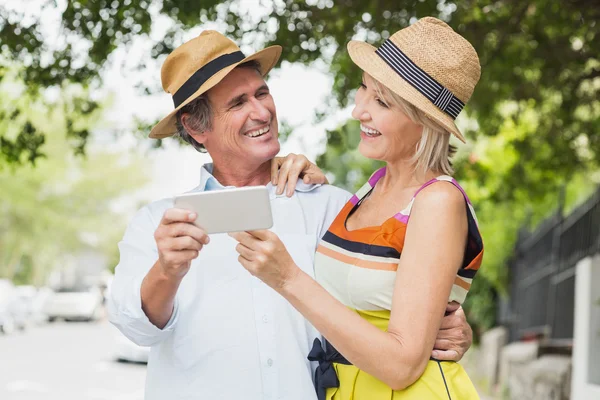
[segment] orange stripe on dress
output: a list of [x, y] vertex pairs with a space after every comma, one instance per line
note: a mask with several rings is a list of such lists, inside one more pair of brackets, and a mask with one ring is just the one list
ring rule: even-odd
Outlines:
[[459, 277], [456, 277], [454, 283], [456, 285], [468, 291], [470, 289], [471, 285], [463, 280]]
[[482, 249], [479, 253], [469, 264], [465, 269], [474, 270], [479, 270], [480, 267], [482, 263], [483, 256], [484, 250]]
[[334, 250], [328, 248], [322, 245], [318, 245], [317, 252], [346, 264], [360, 267], [369, 269], [391, 271], [397, 271], [398, 264], [394, 262], [377, 262], [368, 260], [364, 260], [356, 257], [352, 257], [338, 252]]
[[392, 247], [401, 252], [404, 240], [406, 226], [392, 217], [386, 221], [380, 226], [367, 227], [349, 231], [343, 226], [345, 219], [341, 218], [333, 223], [328, 230], [333, 234], [345, 240], [373, 245]]

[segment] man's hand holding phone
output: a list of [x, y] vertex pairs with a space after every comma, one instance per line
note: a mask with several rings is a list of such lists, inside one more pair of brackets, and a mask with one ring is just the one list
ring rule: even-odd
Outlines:
[[187, 210], [175, 208], [171, 208], [166, 211], [154, 235], [158, 250], [159, 256], [159, 263], [165, 275], [181, 280], [187, 273], [193, 259], [197, 258], [204, 245], [208, 244], [210, 239], [204, 231], [193, 223], [196, 218], [196, 213]]

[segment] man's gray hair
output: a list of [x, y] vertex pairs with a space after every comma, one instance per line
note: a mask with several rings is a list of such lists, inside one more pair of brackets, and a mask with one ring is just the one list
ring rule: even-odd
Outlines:
[[[180, 109], [176, 114], [176, 121], [177, 131], [176, 135], [182, 140], [192, 145], [199, 152], [206, 152], [206, 148], [195, 140], [186, 129], [182, 122], [182, 115], [187, 113], [190, 117], [186, 120], [186, 124], [195, 131], [203, 132], [212, 129], [213, 112], [211, 104], [206, 94], [204, 93]], [[261, 66], [257, 60], [252, 60], [239, 65], [235, 68], [249, 68], [254, 69], [262, 75]]]

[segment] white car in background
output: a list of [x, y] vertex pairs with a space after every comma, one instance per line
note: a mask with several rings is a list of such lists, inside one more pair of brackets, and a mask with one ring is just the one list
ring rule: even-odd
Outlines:
[[103, 297], [101, 291], [96, 287], [65, 287], [57, 290], [48, 297], [44, 305], [43, 311], [47, 316], [49, 322], [52, 322], [58, 318], [69, 320], [94, 321], [100, 319], [103, 314]]
[[149, 358], [150, 348], [137, 345], [130, 340], [115, 328], [116, 333], [115, 334], [115, 357], [117, 361], [124, 362], [147, 363]]
[[31, 301], [31, 320], [33, 324], [40, 325], [45, 323], [48, 321], [48, 317], [45, 313], [45, 305], [48, 300], [54, 293], [54, 291], [48, 287], [41, 287], [37, 289], [34, 297]]
[[[120, 332], [117, 328], [113, 326], [114, 350], [115, 359], [120, 362], [148, 363], [150, 351], [150, 347], [140, 346], [134, 343]], [[112, 279], [108, 283], [105, 294], [107, 298], [110, 294]]]
[[13, 283], [6, 279], [0, 279], [0, 332], [7, 334], [12, 333], [16, 328], [16, 322], [13, 313], [13, 305], [16, 295]]
[[29, 285], [14, 286], [14, 299], [11, 307], [16, 327], [21, 330], [23, 330], [33, 323], [33, 301], [37, 293], [37, 289], [33, 286]]

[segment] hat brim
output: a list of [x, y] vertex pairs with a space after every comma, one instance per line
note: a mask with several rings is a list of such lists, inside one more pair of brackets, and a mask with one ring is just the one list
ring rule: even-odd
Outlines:
[[217, 72], [204, 83], [200, 87], [196, 92], [183, 102], [169, 114], [161, 120], [158, 124], [154, 126], [149, 135], [150, 138], [157, 139], [165, 138], [176, 134], [176, 115], [179, 110], [204, 93], [215, 86], [237, 66], [249, 61], [256, 61], [260, 63], [261, 69], [261, 73], [263, 77], [275, 66], [281, 55], [282, 51], [282, 46], [275, 45], [264, 49], [252, 55]]
[[382, 58], [375, 54], [376, 48], [368, 43], [357, 41], [350, 41], [347, 46], [350, 57], [355, 64], [372, 77], [402, 98], [422, 111], [429, 117], [434, 120], [445, 128], [465, 144], [466, 142], [465, 138], [457, 127], [453, 118], [436, 106], [408, 82], [399, 76]]

